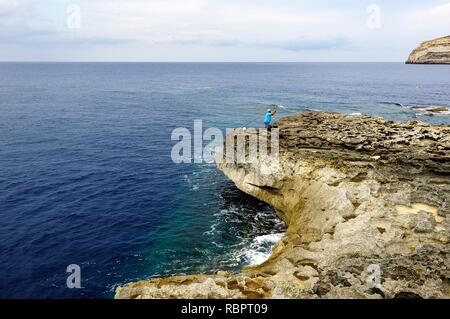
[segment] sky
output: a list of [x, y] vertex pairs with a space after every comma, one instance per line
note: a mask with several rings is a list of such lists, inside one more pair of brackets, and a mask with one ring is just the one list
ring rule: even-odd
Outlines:
[[217, 61], [236, 62], [327, 62], [404, 61], [412, 50], [425, 40], [450, 35], [450, 0], [382, 0], [376, 1], [352, 0], [182, 0], [0, 0], [0, 61], [197, 61], [210, 62]]

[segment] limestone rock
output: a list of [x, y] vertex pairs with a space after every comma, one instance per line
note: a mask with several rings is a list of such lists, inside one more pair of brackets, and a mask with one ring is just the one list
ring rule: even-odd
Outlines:
[[406, 63], [409, 64], [450, 64], [450, 36], [440, 38], [424, 42], [417, 48], [411, 53]]
[[434, 217], [432, 215], [425, 211], [420, 211], [417, 215], [417, 223], [416, 221], [415, 231], [418, 233], [432, 233], [436, 225], [436, 221]]
[[[401, 123], [371, 116], [346, 116], [336, 113], [308, 112], [285, 118], [274, 125], [280, 132], [280, 147], [279, 158], [261, 158], [255, 163], [242, 164], [232, 163], [217, 164], [219, 168], [243, 191], [273, 206], [288, 227], [286, 235], [273, 251], [272, 256], [264, 264], [244, 269], [241, 274], [219, 273], [210, 276], [202, 275], [156, 279], [128, 285], [117, 289], [116, 298], [435, 298], [450, 298], [450, 244], [450, 126], [430, 126], [420, 122]], [[247, 134], [242, 130], [236, 129], [232, 134]]]

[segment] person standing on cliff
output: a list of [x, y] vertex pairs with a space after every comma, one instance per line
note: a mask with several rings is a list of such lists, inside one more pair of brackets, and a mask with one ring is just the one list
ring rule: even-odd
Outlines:
[[270, 109], [268, 109], [266, 113], [264, 122], [265, 126], [266, 129], [270, 132], [272, 128], [271, 124], [272, 118], [277, 112], [278, 111], [273, 111]]

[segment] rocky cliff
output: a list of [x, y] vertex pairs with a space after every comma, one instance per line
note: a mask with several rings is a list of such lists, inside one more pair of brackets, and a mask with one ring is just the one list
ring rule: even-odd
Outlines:
[[409, 64], [450, 64], [450, 36], [440, 38], [424, 42], [417, 48], [411, 53], [406, 63]]
[[[200, 275], [155, 279], [131, 284], [117, 289], [115, 298], [434, 298], [450, 298], [449, 250], [450, 218], [450, 126], [431, 126], [418, 122], [402, 123], [371, 116], [344, 116], [340, 114], [310, 112], [282, 119], [278, 124], [280, 132], [280, 161], [266, 157], [253, 164], [218, 164], [219, 168], [242, 190], [272, 205], [289, 226], [286, 235], [275, 247], [270, 258], [261, 265], [245, 269], [239, 274], [220, 272], [214, 275]], [[233, 134], [249, 134], [239, 128]]]

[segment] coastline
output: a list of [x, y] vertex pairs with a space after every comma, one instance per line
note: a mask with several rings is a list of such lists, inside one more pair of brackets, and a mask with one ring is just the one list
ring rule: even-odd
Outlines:
[[[393, 298], [405, 296], [421, 298], [450, 298], [450, 279], [448, 274], [450, 213], [448, 200], [450, 164], [449, 147], [450, 126], [430, 126], [417, 121], [406, 123], [392, 121], [370, 116], [345, 116], [335, 113], [307, 112], [282, 119], [278, 124], [280, 131], [280, 163], [273, 166], [268, 158], [251, 165], [219, 164], [219, 168], [243, 191], [271, 205], [288, 225], [287, 233], [275, 246], [269, 259], [260, 265], [246, 268], [239, 274], [219, 272], [215, 275], [197, 275], [154, 279], [130, 284], [116, 289], [116, 298]], [[380, 270], [380, 276], [371, 284], [371, 269]], [[236, 130], [233, 134], [243, 134], [243, 130]]]

